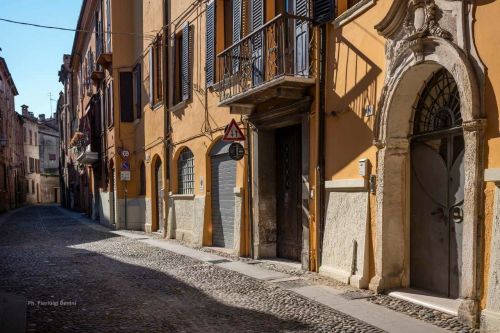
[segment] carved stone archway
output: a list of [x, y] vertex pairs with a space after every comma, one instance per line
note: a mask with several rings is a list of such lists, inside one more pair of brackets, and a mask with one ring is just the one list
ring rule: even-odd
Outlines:
[[457, 30], [458, 25], [441, 26], [440, 23], [464, 18], [451, 10], [445, 13], [439, 9], [438, 4], [445, 3], [460, 12], [461, 7], [456, 1], [403, 0], [394, 2], [388, 14], [376, 28], [387, 40], [387, 61], [386, 76], [375, 127], [376, 145], [378, 149], [377, 164], [377, 191], [375, 276], [370, 283], [370, 288], [378, 292], [393, 288], [409, 286], [409, 174], [409, 137], [412, 133], [413, 106], [424, 83], [437, 69], [444, 68], [450, 72], [456, 82], [460, 96], [465, 146], [465, 185], [462, 272], [459, 296], [461, 303], [458, 317], [471, 324], [477, 323], [478, 308], [477, 267], [479, 246], [477, 231], [481, 213], [484, 134], [485, 122], [482, 116], [476, 73], [470, 62], [470, 55], [461, 49], [464, 33]]

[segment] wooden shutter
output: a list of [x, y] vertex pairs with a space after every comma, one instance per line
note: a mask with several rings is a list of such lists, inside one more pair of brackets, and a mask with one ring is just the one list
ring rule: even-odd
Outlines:
[[106, 49], [107, 53], [111, 53], [111, 2], [110, 0], [106, 0], [106, 36], [107, 34], [106, 41]]
[[134, 69], [135, 91], [135, 102], [136, 114], [136, 118], [141, 118], [142, 114], [142, 77], [141, 66], [139, 62], [135, 67]]
[[181, 71], [181, 75], [182, 80], [181, 84], [182, 92], [182, 101], [189, 100], [191, 94], [190, 69], [190, 38], [189, 29], [190, 31], [189, 23], [186, 23], [183, 28], [182, 35], [182, 54]]
[[[251, 40], [252, 46], [252, 65], [253, 63], [252, 74], [253, 84], [257, 85], [263, 82], [263, 69], [264, 65], [263, 60], [263, 31], [254, 35]], [[263, 25], [264, 21], [264, 0], [252, 0], [251, 5], [251, 30], [252, 32], [259, 29]]]
[[316, 24], [321, 24], [325, 23], [334, 19], [334, 4], [335, 2], [331, 0], [313, 0], [313, 17]]
[[215, 74], [215, 57], [216, 35], [216, 30], [215, 32], [216, 22], [215, 16], [216, 14], [216, 4], [215, 0], [211, 0], [207, 5], [206, 16], [206, 76], [206, 83], [208, 87], [214, 84]]
[[133, 77], [132, 72], [120, 72], [120, 116], [122, 122], [134, 122], [133, 111]]
[[149, 103], [152, 107], [154, 103], [154, 75], [155, 71], [154, 60], [154, 47], [153, 45], [150, 49], [149, 56]]
[[[237, 43], [241, 39], [242, 19], [241, 21], [242, 13], [242, 5], [241, 0], [233, 0], [233, 41], [232, 39], [233, 44]], [[239, 67], [239, 61], [240, 51], [239, 47], [235, 47], [232, 52], [233, 52], [232, 56], [233, 62], [233, 73], [238, 71]]]
[[[295, 24], [295, 74], [307, 76], [309, 73], [309, 36], [308, 21], [304, 20], [296, 19]], [[295, 0], [295, 15], [302, 17], [309, 17], [309, 11], [308, 0]]]

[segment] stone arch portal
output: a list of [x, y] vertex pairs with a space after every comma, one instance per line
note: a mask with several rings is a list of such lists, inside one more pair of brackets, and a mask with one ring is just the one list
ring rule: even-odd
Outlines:
[[464, 151], [465, 188], [463, 210], [463, 238], [461, 247], [462, 259], [462, 270], [458, 296], [461, 301], [459, 315], [462, 319], [472, 323], [476, 321], [478, 309], [477, 272], [478, 241], [477, 228], [480, 215], [482, 186], [484, 134], [485, 120], [481, 118], [479, 95], [474, 72], [462, 51], [449, 41], [440, 37], [429, 36], [419, 40], [419, 49], [415, 51], [409, 44], [404, 45], [396, 52], [397, 56], [389, 61], [387, 73], [376, 121], [375, 136], [375, 144], [378, 148], [377, 159], [377, 191], [375, 276], [370, 283], [370, 289], [377, 291], [410, 286], [410, 157], [409, 143], [413, 128], [414, 106], [425, 83], [437, 70], [444, 68], [454, 77], [460, 96], [460, 108], [463, 121], [462, 126], [465, 145]]

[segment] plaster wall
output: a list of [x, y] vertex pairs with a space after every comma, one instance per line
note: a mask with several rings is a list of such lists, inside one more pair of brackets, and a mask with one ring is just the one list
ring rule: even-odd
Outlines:
[[369, 230], [368, 226], [369, 220], [369, 195], [367, 191], [360, 192], [352, 191], [347, 192], [343, 191], [334, 191], [327, 194], [326, 220], [325, 225], [320, 273], [330, 276], [344, 283], [351, 284], [359, 288], [366, 288], [368, 285], [369, 271], [368, 258], [369, 249], [368, 244]]

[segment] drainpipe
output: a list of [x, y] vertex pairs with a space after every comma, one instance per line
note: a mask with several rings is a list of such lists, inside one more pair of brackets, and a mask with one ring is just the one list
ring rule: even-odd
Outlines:
[[323, 240], [323, 233], [325, 221], [325, 185], [324, 187], [325, 180], [325, 132], [324, 128], [325, 114], [325, 84], [326, 62], [326, 24], [322, 24], [319, 28], [320, 40], [319, 50], [320, 56], [320, 70], [319, 75], [320, 79], [319, 104], [319, 108], [318, 121], [319, 125], [318, 132], [318, 174], [319, 178], [318, 180], [319, 184], [317, 193], [317, 197], [319, 202], [319, 209], [317, 213], [317, 220], [319, 224], [317, 232], [317, 243], [316, 270], [318, 271], [321, 264], [321, 256]]
[[[166, 212], [164, 212], [164, 216], [169, 216], [170, 210], [170, 200], [164, 200], [169, 195], [170, 191], [170, 133], [171, 125], [170, 116], [170, 112], [168, 111], [169, 103], [168, 105], [169, 99], [168, 97], [170, 84], [168, 75], [169, 55], [169, 48], [167, 44], [170, 42], [169, 35], [169, 10], [168, 6], [171, 1], [165, 0], [163, 2], [163, 26], [162, 45], [164, 57], [163, 70], [162, 77], [163, 75], [163, 94], [164, 116], [164, 131], [163, 150], [165, 158], [164, 170], [166, 181], [163, 192], [164, 207], [166, 208]], [[166, 223], [164, 223], [163, 237], [166, 237], [168, 228]], [[167, 222], [170, 222], [167, 218]]]
[[253, 211], [253, 202], [252, 179], [252, 165], [251, 167], [252, 159], [252, 155], [251, 153], [252, 149], [250, 137], [251, 132], [250, 124], [247, 119], [246, 130], [246, 144], [248, 152], [247, 155], [247, 188], [248, 194], [247, 198], [248, 206], [249, 226], [250, 232], [250, 257], [254, 260], [254, 233], [253, 235], [254, 230]]

